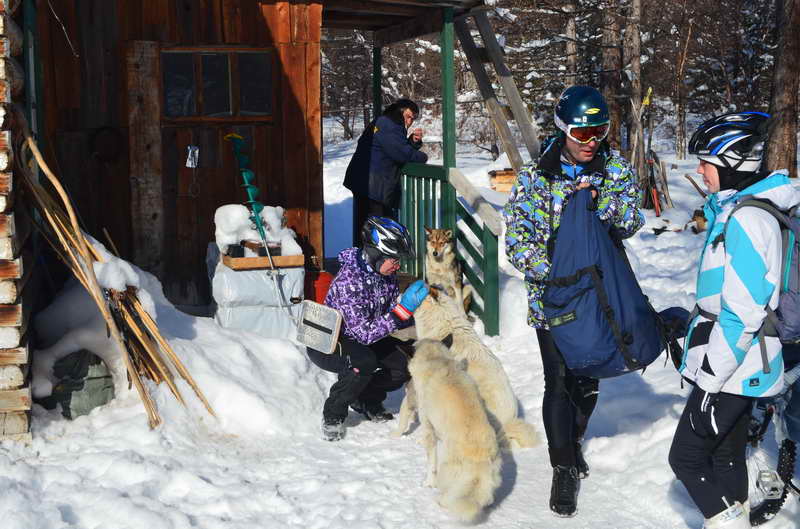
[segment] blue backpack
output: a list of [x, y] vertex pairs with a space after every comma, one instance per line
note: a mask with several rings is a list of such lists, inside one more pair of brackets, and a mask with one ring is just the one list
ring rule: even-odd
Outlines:
[[659, 356], [665, 345], [662, 324], [641, 290], [622, 248], [617, 245], [609, 230], [609, 226], [597, 217], [589, 189], [576, 192], [567, 203], [561, 217], [551, 261], [551, 268], [543, 299], [543, 308], [552, 336], [568, 367], [574, 374], [596, 378], [605, 378], [643, 369]]

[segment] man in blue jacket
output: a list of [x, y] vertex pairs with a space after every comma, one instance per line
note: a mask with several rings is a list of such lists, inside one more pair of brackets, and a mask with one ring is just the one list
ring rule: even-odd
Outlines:
[[426, 154], [421, 152], [423, 131], [419, 128], [415, 129], [408, 136], [407, 131], [419, 115], [419, 108], [412, 100], [400, 99], [387, 107], [379, 118], [368, 125], [359, 140], [357, 148], [348, 166], [343, 185], [353, 192], [354, 207], [353, 212], [353, 240], [355, 245], [360, 239], [360, 231], [368, 216], [379, 216], [397, 219], [397, 211], [400, 201], [400, 181], [399, 168], [407, 162], [426, 163], [428, 158]]

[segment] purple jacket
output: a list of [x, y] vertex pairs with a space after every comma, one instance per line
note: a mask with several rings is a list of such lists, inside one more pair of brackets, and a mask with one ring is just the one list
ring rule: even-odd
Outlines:
[[344, 334], [362, 344], [368, 345], [383, 338], [404, 325], [390, 311], [396, 305], [399, 294], [399, 286], [395, 275], [384, 276], [373, 270], [364, 260], [361, 248], [349, 248], [341, 251], [338, 257], [341, 267], [331, 284], [325, 299], [325, 304], [340, 311], [343, 317]]

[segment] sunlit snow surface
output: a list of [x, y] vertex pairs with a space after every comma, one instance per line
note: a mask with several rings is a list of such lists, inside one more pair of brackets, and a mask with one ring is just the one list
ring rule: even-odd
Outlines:
[[[322, 404], [334, 376], [317, 369], [306, 360], [303, 350], [292, 343], [219, 328], [211, 319], [193, 318], [178, 311], [165, 300], [154, 277], [141, 276], [153, 299], [160, 327], [216, 409], [219, 419], [210, 418], [185, 384], [179, 384], [190, 405], [185, 411], [163, 387], [151, 388], [166, 423], [154, 431], [148, 429], [145, 411], [133, 391], [85, 417], [70, 422], [35, 405], [30, 446], [4, 442], [0, 448], [0, 526], [4, 529], [168, 529], [189, 528], [418, 529], [460, 527], [435, 502], [435, 491], [422, 486], [426, 459], [416, 431], [396, 441], [388, 436], [394, 424], [363, 423], [351, 413], [346, 440], [332, 444], [318, 438]], [[699, 528], [703, 521], [667, 465], [667, 452], [686, 394], [673, 368], [661, 359], [645, 372], [602, 382], [600, 400], [584, 445], [592, 476], [582, 482], [577, 518], [553, 518], [547, 506], [551, 474], [545, 445], [505, 455], [502, 487], [482, 526], [489, 528]], [[693, 304], [695, 264], [702, 237], [689, 232], [652, 234], [664, 222], [649, 212], [647, 226], [627, 242], [640, 282], [657, 308]], [[525, 414], [544, 436], [541, 420], [543, 377], [534, 332], [525, 325], [524, 286], [519, 275], [501, 258], [501, 337], [484, 338], [504, 364]], [[326, 256], [350, 245], [350, 193], [340, 185], [355, 142], [328, 143], [325, 150]], [[670, 225], [681, 228], [701, 201], [681, 174], [694, 171], [691, 162], [682, 162], [671, 173], [672, 197], [678, 207], [665, 213]], [[502, 167], [477, 150], [459, 152], [459, 166], [490, 200], [500, 205], [504, 197], [488, 189], [487, 169]], [[52, 326], [51, 341], [75, 327], [70, 310], [88, 310], [85, 300], [73, 292], [61, 314], [51, 314], [39, 326]], [[800, 515], [795, 497], [791, 506], [766, 528], [795, 529]], [[387, 407], [396, 412], [402, 399], [402, 390], [389, 396]]]

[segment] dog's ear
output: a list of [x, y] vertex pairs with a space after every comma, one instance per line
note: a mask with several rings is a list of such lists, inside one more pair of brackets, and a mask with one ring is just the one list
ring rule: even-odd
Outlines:
[[452, 347], [453, 341], [453, 334], [451, 333], [444, 337], [441, 341], [448, 349]]
[[431, 233], [432, 233], [432, 229], [426, 226], [425, 228], [426, 234], [426, 240], [430, 241]]
[[448, 241], [452, 241], [453, 239], [453, 230], [451, 229], [447, 229], [444, 233], [445, 237]]

